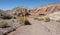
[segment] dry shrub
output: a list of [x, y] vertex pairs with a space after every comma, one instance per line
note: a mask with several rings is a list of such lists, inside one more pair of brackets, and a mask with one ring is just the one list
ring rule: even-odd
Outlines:
[[48, 21], [50, 21], [50, 18], [48, 17], [41, 17], [37, 18], [33, 18], [40, 21], [50, 22]]
[[30, 22], [26, 19], [25, 18], [24, 25], [31, 25]]
[[20, 17], [18, 21], [20, 22], [20, 24], [26, 25], [30, 25], [30, 23], [27, 19], [26, 17]]
[[0, 21], [0, 28], [6, 27], [7, 25], [7, 23], [2, 21], [1, 23]]
[[47, 22], [51, 21], [50, 20], [50, 18], [48, 17], [44, 17], [44, 21]]
[[59, 20], [56, 20], [56, 22], [60, 22], [60, 18]]
[[20, 24], [24, 24], [24, 17], [18, 17], [17, 19]]
[[40, 21], [45, 20], [41, 17], [39, 18], [34, 18], [35, 20], [39, 20]]

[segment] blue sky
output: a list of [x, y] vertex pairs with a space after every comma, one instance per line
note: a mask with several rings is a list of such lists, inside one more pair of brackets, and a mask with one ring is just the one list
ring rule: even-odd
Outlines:
[[25, 6], [31, 8], [42, 5], [53, 3], [58, 2], [60, 2], [60, 0], [0, 0], [0, 9], [7, 10], [11, 9], [18, 6]]

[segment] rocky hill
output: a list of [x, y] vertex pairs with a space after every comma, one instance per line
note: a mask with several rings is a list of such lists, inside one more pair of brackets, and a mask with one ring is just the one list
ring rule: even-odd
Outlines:
[[8, 14], [20, 16], [30, 12], [31, 10], [28, 8], [24, 6], [20, 6], [15, 8], [14, 8], [11, 10], [7, 10], [6, 13]]
[[30, 14], [34, 16], [34, 15], [37, 16], [44, 16], [48, 14], [60, 11], [60, 3], [51, 3], [53, 4], [48, 4], [40, 6], [33, 8], [30, 9], [30, 8], [24, 6], [20, 6], [12, 9], [13, 10], [8, 10], [6, 11], [7, 13], [12, 15], [15, 14], [16, 15], [17, 14], [18, 15], [19, 13], [20, 17], [22, 13], [25, 14], [28, 12]]
[[33, 12], [32, 10], [33, 15], [40, 16], [42, 15], [43, 16], [47, 14], [48, 14], [60, 11], [60, 3], [52, 3], [54, 4], [49, 4], [41, 6], [39, 6], [35, 8], [33, 8]]

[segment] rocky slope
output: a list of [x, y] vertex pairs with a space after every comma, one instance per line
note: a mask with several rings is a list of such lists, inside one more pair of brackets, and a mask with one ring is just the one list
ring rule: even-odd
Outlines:
[[55, 12], [51, 14], [48, 15], [48, 17], [52, 20], [60, 21], [60, 10], [59, 12]]
[[41, 6], [39, 6], [35, 8], [33, 8], [33, 12], [32, 10], [33, 15], [40, 16], [42, 15], [43, 16], [51, 13], [58, 12], [60, 11], [60, 3], [52, 3], [54, 4], [49, 4]]

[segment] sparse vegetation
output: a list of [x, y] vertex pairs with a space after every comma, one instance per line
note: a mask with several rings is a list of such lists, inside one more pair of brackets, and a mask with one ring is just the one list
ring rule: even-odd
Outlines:
[[4, 12], [0, 12], [0, 18], [3, 19], [10, 19], [14, 16], [4, 13]]
[[33, 18], [40, 21], [50, 22], [48, 21], [50, 21], [50, 18], [48, 17], [41, 17], [37, 18]]
[[11, 19], [13, 17], [8, 15], [9, 16], [4, 15], [6, 16], [2, 16], [2, 19]]
[[26, 17], [20, 17], [18, 20], [21, 24], [26, 25], [31, 25], [27, 19]]
[[60, 22], [60, 18], [59, 20], [56, 20], [56, 22]]
[[33, 18], [40, 21], [45, 20], [41, 17], [39, 18]]
[[47, 22], [51, 21], [50, 20], [50, 18], [48, 17], [44, 17], [44, 21]]
[[6, 27], [7, 25], [7, 23], [2, 21], [1, 23], [0, 21], [0, 28]]
[[24, 18], [23, 17], [19, 17], [17, 18], [18, 22], [23, 23], [24, 23]]
[[31, 25], [30, 22], [26, 19], [24, 23], [24, 25]]

